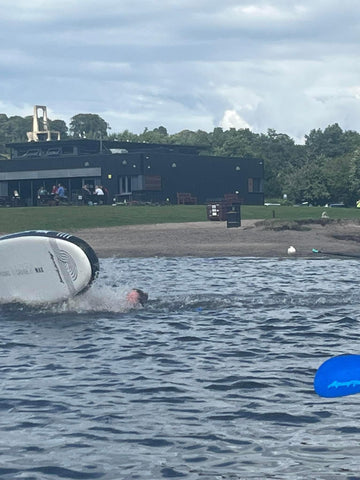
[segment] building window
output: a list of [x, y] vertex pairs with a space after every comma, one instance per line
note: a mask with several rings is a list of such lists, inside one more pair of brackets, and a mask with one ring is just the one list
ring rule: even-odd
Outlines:
[[124, 176], [120, 176], [119, 179], [119, 193], [122, 195], [128, 195], [132, 194], [133, 190], [134, 191], [144, 190], [143, 189], [144, 180], [142, 175], [137, 175], [133, 176], [128, 175]]
[[264, 179], [255, 177], [256, 178], [248, 178], [248, 192], [251, 193], [263, 193], [263, 180]]
[[131, 176], [121, 176], [119, 180], [120, 180], [119, 183], [120, 183], [119, 188], [120, 194], [124, 195], [133, 193], [132, 192], [131, 183]]

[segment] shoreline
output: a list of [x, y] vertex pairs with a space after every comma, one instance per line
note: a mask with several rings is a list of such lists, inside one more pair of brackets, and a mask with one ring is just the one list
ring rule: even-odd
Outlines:
[[[273, 225], [260, 220], [241, 220], [241, 227], [227, 228], [227, 222], [221, 221], [212, 221], [177, 223], [164, 223], [94, 228], [86, 229], [58, 230], [76, 236], [86, 241], [94, 250], [99, 258], [121, 257], [126, 258], [169, 257], [261, 257], [265, 258], [276, 257], [283, 258], [289, 257], [288, 249], [291, 245], [297, 250], [291, 257], [315, 258], [312, 248], [324, 252], [352, 256], [360, 258], [360, 223], [352, 220], [343, 220], [332, 222], [321, 222], [317, 223], [304, 221], [302, 226], [300, 221], [295, 228], [284, 225], [274, 229]], [[0, 235], [6, 235], [6, 231]]]
[[306, 225], [306, 229], [296, 230], [275, 230], [266, 228], [265, 223], [257, 220], [243, 220], [240, 227], [232, 228], [227, 228], [227, 223], [214, 221], [141, 225], [87, 229], [67, 232], [82, 238], [90, 244], [100, 258], [121, 257], [143, 258], [148, 257], [183, 257], [187, 256], [198, 257], [238, 256], [243, 257], [288, 257], [288, 249], [291, 245], [297, 250], [293, 257], [313, 257], [313, 248], [327, 252], [339, 252], [350, 255], [360, 255], [360, 224], [349, 221], [336, 223], [316, 224]]

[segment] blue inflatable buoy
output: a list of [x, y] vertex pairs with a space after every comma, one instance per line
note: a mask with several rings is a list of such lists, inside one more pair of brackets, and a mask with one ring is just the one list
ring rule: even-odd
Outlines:
[[345, 396], [360, 393], [360, 355], [340, 355], [326, 360], [318, 369], [314, 378], [314, 388], [316, 393], [323, 397], [331, 398]]

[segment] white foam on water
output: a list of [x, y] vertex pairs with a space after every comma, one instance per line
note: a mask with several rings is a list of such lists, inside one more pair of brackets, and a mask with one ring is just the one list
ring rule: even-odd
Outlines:
[[126, 285], [118, 286], [101, 285], [98, 283], [94, 283], [88, 290], [81, 294], [65, 301], [60, 304], [53, 305], [51, 309], [56, 312], [74, 312], [78, 313], [95, 312], [103, 312], [122, 313], [138, 307], [131, 306], [126, 300], [126, 294], [132, 289]]
[[96, 312], [125, 313], [131, 310], [144, 308], [142, 307], [129, 304], [126, 300], [126, 294], [134, 288], [141, 288], [134, 279], [132, 274], [136, 269], [130, 269], [126, 262], [119, 264], [119, 260], [115, 259], [107, 259], [107, 261], [102, 261], [99, 275], [86, 291], [61, 303], [50, 306], [51, 311], [55, 313], [63, 313], [72, 312], [79, 313]]

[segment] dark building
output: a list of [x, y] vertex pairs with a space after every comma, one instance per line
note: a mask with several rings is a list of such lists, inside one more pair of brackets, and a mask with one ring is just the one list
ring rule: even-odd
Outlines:
[[161, 144], [133, 143], [99, 140], [62, 140], [7, 144], [11, 154], [10, 160], [0, 160], [0, 198], [11, 197], [16, 190], [27, 206], [38, 205], [38, 190], [43, 187], [50, 193], [52, 186], [61, 183], [72, 201], [81, 201], [81, 190], [84, 185], [89, 185], [92, 190], [96, 184], [107, 188], [109, 194], [108, 202], [127, 200], [162, 203], [207, 203], [220, 200], [227, 194], [237, 194], [243, 204], [259, 205], [264, 203], [263, 186], [264, 172], [262, 160], [253, 158], [240, 158], [220, 157], [201, 155], [201, 147]]

